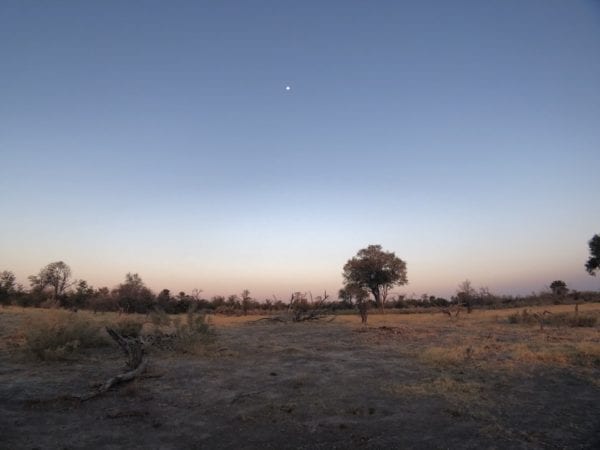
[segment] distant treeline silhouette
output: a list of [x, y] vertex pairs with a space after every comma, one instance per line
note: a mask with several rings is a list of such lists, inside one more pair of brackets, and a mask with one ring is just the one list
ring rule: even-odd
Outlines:
[[[129, 313], [147, 313], [158, 310], [171, 314], [187, 312], [191, 307], [208, 312], [236, 315], [251, 314], [267, 314], [288, 309], [292, 301], [296, 307], [308, 309], [316, 305], [334, 312], [351, 311], [366, 303], [369, 307], [376, 307], [375, 299], [363, 299], [358, 301], [341, 288], [335, 301], [326, 294], [312, 298], [312, 293], [295, 292], [285, 301], [276, 297], [259, 300], [251, 296], [248, 290], [226, 296], [217, 295], [207, 299], [201, 296], [202, 291], [196, 289], [189, 293], [181, 292], [174, 294], [166, 288], [157, 294], [148, 288], [137, 273], [128, 273], [122, 283], [111, 289], [107, 287], [94, 288], [85, 281], [72, 279], [70, 266], [61, 261], [48, 264], [37, 274], [29, 277], [30, 289], [16, 283], [16, 276], [10, 271], [0, 272], [0, 304], [27, 307], [60, 307], [73, 310], [83, 309]], [[429, 308], [445, 308], [452, 305], [459, 305], [468, 308], [501, 308], [552, 304], [600, 301], [600, 293], [569, 290], [563, 281], [555, 280], [550, 285], [550, 290], [525, 296], [494, 295], [486, 288], [474, 289], [467, 280], [460, 285], [455, 295], [448, 299], [424, 294], [419, 297], [391, 294], [385, 302], [386, 311], [411, 312]]]

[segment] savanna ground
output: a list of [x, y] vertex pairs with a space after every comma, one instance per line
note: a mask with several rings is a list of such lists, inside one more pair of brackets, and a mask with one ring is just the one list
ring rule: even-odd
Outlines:
[[[210, 317], [216, 334], [213, 340], [179, 351], [149, 349], [149, 367], [142, 377], [83, 403], [70, 396], [83, 394], [123, 370], [124, 357], [112, 341], [60, 361], [41, 361], [23, 351], [27, 334], [40, 318], [66, 312], [11, 307], [0, 310], [0, 448], [274, 448], [600, 448], [600, 320], [593, 326], [546, 325], [542, 331], [537, 323], [509, 323], [508, 317], [517, 310], [479, 311], [450, 318], [442, 313], [369, 315], [369, 327], [361, 327], [358, 315], [338, 316], [332, 321], [293, 323], [256, 322], [258, 317]], [[100, 325], [120, 320], [114, 314], [71, 313]], [[600, 304], [580, 305], [579, 315], [600, 317]], [[550, 310], [554, 315], [573, 310], [573, 306], [530, 308], [530, 312]]]

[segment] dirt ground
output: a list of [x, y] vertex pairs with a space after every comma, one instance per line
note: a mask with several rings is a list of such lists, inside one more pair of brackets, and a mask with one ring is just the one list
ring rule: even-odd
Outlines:
[[[194, 355], [150, 350], [149, 367], [143, 377], [82, 403], [68, 396], [83, 394], [123, 370], [124, 359], [115, 345], [93, 350], [70, 362], [40, 362], [24, 356], [17, 348], [25, 318], [44, 314], [44, 310], [0, 309], [0, 449], [37, 448], [142, 448], [147, 449], [212, 448], [304, 448], [308, 449], [363, 448], [600, 448], [600, 326], [583, 328], [551, 327], [507, 323], [510, 310], [476, 312], [449, 319], [444, 313], [370, 315], [368, 328], [361, 327], [358, 316], [339, 316], [331, 322], [289, 323], [252, 322], [258, 317], [238, 318], [213, 317], [217, 340], [204, 351]], [[600, 304], [581, 305], [580, 313], [600, 315]], [[558, 306], [551, 311], [570, 310], [574, 307]]]

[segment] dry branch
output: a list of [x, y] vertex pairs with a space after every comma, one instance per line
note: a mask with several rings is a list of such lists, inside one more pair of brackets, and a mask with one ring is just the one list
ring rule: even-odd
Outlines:
[[284, 318], [279, 316], [276, 316], [272, 317], [264, 317], [253, 321], [250, 323], [255, 323], [263, 321], [272, 322], [277, 322], [286, 323], [289, 321]]
[[78, 397], [79, 400], [84, 401], [94, 398], [106, 392], [114, 386], [120, 383], [130, 381], [141, 375], [145, 370], [147, 366], [147, 361], [143, 357], [143, 348], [141, 340], [137, 338], [124, 337], [114, 330], [106, 326], [107, 333], [116, 341], [128, 358], [127, 365], [128, 371], [111, 378], [104, 383], [94, 392]]

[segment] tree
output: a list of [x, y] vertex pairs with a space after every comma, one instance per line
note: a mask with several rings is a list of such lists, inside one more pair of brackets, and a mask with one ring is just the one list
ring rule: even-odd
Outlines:
[[567, 294], [568, 290], [567, 285], [564, 281], [560, 280], [555, 280], [550, 284], [550, 288], [552, 291], [553, 295], [560, 297], [561, 297]]
[[345, 304], [352, 305], [353, 298], [359, 311], [361, 318], [361, 322], [363, 325], [367, 325], [368, 313], [368, 299], [369, 293], [366, 289], [355, 284], [346, 284], [343, 288], [338, 291], [338, 298]]
[[127, 273], [126, 275], [125, 282], [120, 284], [112, 293], [117, 297], [119, 306], [127, 313], [135, 312], [142, 313], [146, 313], [152, 306], [155, 300], [154, 295], [151, 290], [146, 287], [140, 276], [136, 272], [135, 274]]
[[75, 291], [70, 297], [68, 304], [66, 306], [74, 308], [81, 308], [87, 305], [90, 299], [92, 299], [95, 293], [94, 287], [88, 285], [88, 283], [84, 280], [79, 280], [76, 284]]
[[58, 261], [49, 264], [42, 269], [37, 276], [30, 276], [29, 279], [33, 290], [37, 292], [41, 292], [49, 286], [52, 290], [52, 299], [55, 300], [64, 294], [67, 288], [70, 287], [71, 271], [70, 267], [62, 261]]
[[170, 291], [169, 289], [163, 289], [157, 296], [156, 300], [158, 304], [158, 306], [164, 310], [165, 311], [169, 312], [168, 310], [172, 300], [171, 296]]
[[245, 288], [240, 295], [241, 301], [241, 305], [244, 315], [247, 315], [252, 305], [252, 298], [250, 295], [250, 291], [246, 289]]
[[9, 304], [12, 298], [16, 292], [16, 277], [12, 272], [8, 271], [4, 271], [0, 273], [0, 304]]
[[590, 252], [590, 256], [585, 266], [587, 271], [590, 275], [595, 276], [596, 271], [600, 270], [600, 235], [595, 234], [588, 243]]
[[472, 304], [474, 299], [476, 295], [476, 290], [472, 286], [471, 281], [467, 279], [461, 283], [458, 287], [457, 292], [457, 299], [459, 305], [463, 305], [467, 307], [467, 312], [470, 314], [472, 311]]
[[389, 291], [396, 285], [403, 285], [408, 282], [407, 278], [406, 263], [392, 252], [383, 251], [381, 245], [369, 245], [368, 247], [358, 251], [356, 256], [351, 259], [344, 265], [343, 272], [344, 282], [346, 287], [352, 286], [353, 289], [360, 288], [368, 290], [373, 296], [376, 303], [383, 312], [386, 299]]

